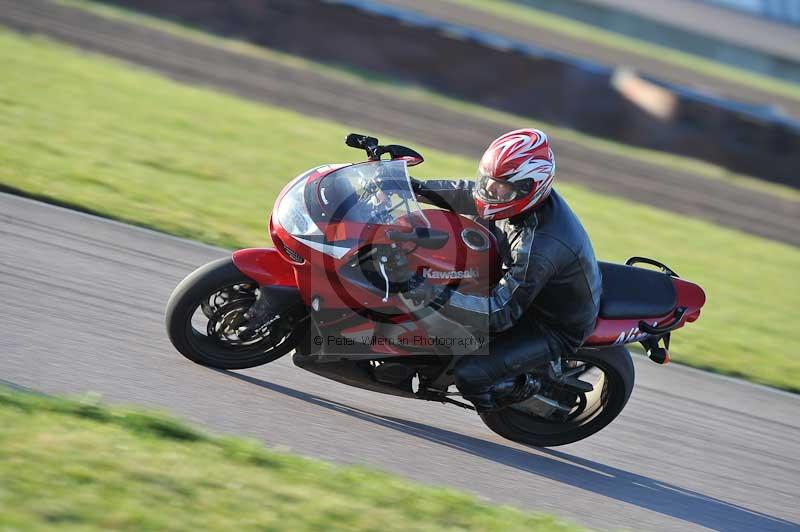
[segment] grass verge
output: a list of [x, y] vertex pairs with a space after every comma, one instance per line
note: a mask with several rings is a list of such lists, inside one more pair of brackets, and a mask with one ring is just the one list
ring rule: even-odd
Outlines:
[[[104, 58], [88, 55], [48, 41], [0, 31], [0, 64], [5, 65], [0, 90], [0, 183], [14, 189], [71, 204], [120, 220], [227, 247], [262, 245], [267, 238], [266, 216], [284, 182], [314, 164], [358, 158], [356, 152], [343, 146], [342, 139], [350, 126], [305, 117], [283, 109], [255, 104], [203, 89], [185, 86]], [[701, 319], [676, 335], [672, 351], [676, 361], [800, 392], [800, 330], [792, 319], [800, 301], [795, 275], [800, 269], [799, 249], [569, 185], [558, 187], [581, 216], [602, 259], [620, 261], [633, 254], [659, 258], [706, 289], [709, 299]], [[419, 147], [428, 160], [416, 175], [473, 176], [475, 161]]]
[[80, 402], [16, 392], [0, 387], [0, 528], [6, 530], [292, 530], [364, 530], [385, 531], [434, 530], [537, 531], [548, 532], [580, 530], [549, 516], [523, 513], [510, 507], [489, 505], [458, 491], [417, 485], [394, 476], [358, 467], [338, 467], [321, 462], [266, 450], [256, 442], [233, 438], [213, 437], [166, 416], [103, 406], [93, 402]]
[[59, 3], [82, 9], [107, 18], [114, 18], [164, 31], [208, 45], [277, 62], [298, 69], [312, 70], [338, 80], [360, 86], [365, 86], [393, 97], [399, 97], [418, 102], [429, 102], [457, 112], [508, 125], [509, 129], [524, 127], [537, 127], [546, 131], [552, 136], [572, 142], [585, 148], [690, 174], [700, 179], [706, 178], [725, 181], [730, 184], [794, 201], [800, 201], [800, 190], [754, 177], [735, 173], [716, 164], [651, 149], [635, 147], [530, 118], [495, 110], [466, 101], [446, 96], [424, 88], [355, 69], [338, 68], [237, 40], [223, 38], [176, 23], [117, 7], [98, 3], [92, 0], [58, 0]]
[[444, 1], [468, 7], [519, 23], [530, 25], [532, 29], [539, 28], [562, 34], [566, 37], [579, 39], [594, 44], [668, 63], [708, 76], [750, 87], [800, 101], [800, 86], [787, 81], [741, 69], [695, 55], [627, 36], [565, 17], [507, 0], [444, 0]]

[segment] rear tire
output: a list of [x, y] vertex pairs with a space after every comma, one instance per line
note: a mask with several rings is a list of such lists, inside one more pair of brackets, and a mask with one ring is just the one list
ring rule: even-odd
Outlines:
[[[219, 340], [200, 333], [193, 325], [192, 320], [202, 303], [215, 294], [228, 287], [243, 286], [254, 291], [258, 288], [258, 283], [242, 274], [229, 256], [207, 264], [197, 269], [188, 276], [174, 289], [167, 304], [165, 320], [168, 337], [176, 349], [189, 360], [202, 365], [222, 369], [244, 369], [269, 363], [286, 354], [294, 348], [294, 342], [290, 334], [276, 345], [265, 348], [263, 344], [252, 346], [243, 345], [235, 346], [227, 345]], [[237, 292], [243, 294], [240, 307], [244, 308], [248, 303], [245, 292]], [[251, 299], [255, 302], [255, 294]]]
[[600, 368], [608, 381], [603, 389], [605, 393], [602, 410], [582, 421], [558, 423], [509, 407], [497, 411], [480, 414], [483, 421], [494, 432], [510, 440], [535, 446], [548, 447], [563, 445], [579, 441], [599, 431], [616, 418], [626, 405], [634, 387], [635, 375], [633, 361], [629, 352], [623, 345], [600, 350], [582, 350], [566, 359], [584, 362]]

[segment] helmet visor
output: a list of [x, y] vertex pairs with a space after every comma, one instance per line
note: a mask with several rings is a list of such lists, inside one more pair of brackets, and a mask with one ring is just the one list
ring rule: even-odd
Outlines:
[[480, 176], [477, 181], [476, 192], [478, 197], [485, 202], [492, 204], [509, 202], [518, 199], [524, 195], [514, 184], [507, 181], [494, 179], [488, 176]]

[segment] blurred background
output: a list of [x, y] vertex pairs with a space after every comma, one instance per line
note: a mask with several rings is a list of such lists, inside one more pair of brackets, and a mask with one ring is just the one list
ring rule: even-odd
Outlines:
[[[676, 362], [797, 394], [800, 390], [800, 330], [795, 320], [800, 295], [800, 0], [314, 0], [0, 0], [0, 190], [227, 248], [268, 244], [266, 220], [277, 193], [292, 177], [317, 164], [351, 161], [358, 155], [342, 144], [351, 130], [411, 146], [425, 155], [426, 163], [414, 169], [416, 178], [473, 178], [481, 152], [498, 134], [521, 127], [539, 127], [550, 135], [558, 165], [556, 185], [584, 221], [600, 258], [619, 262], [632, 255], [652, 256], [705, 288], [709, 299], [700, 320], [675, 336], [671, 351]], [[709, 508], [689, 506], [686, 515], [653, 502], [639, 505], [713, 529], [724, 522], [697, 517]], [[167, 293], [133, 298], [156, 315]], [[16, 358], [18, 374], [25, 375], [31, 359]], [[188, 251], [182, 269], [191, 270], [194, 256]], [[35, 239], [19, 247], [36, 254]], [[143, 273], [138, 285], [144, 291], [151, 281]], [[743, 401], [752, 412], [765, 403]], [[54, 391], [71, 390], [57, 378]], [[747, 521], [753, 527], [767, 530], [766, 522]], [[114, 350], [113, 323], [107, 349]]]

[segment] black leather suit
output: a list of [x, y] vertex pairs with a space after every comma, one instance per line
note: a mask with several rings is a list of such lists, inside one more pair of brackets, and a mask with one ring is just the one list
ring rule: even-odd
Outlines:
[[[482, 353], [490, 356], [464, 356], [455, 369], [456, 385], [466, 396], [484, 393], [498, 380], [520, 374], [564, 355], [574, 353], [593, 330], [598, 315], [601, 293], [601, 275], [589, 237], [577, 217], [559, 194], [554, 189], [547, 199], [535, 210], [493, 223], [481, 220], [497, 237], [504, 273], [500, 281], [485, 298], [461, 293], [456, 290], [444, 294], [445, 303], [441, 310], [444, 315], [483, 334], [490, 333], [489, 349]], [[472, 195], [474, 183], [466, 181], [433, 180], [425, 182], [415, 181], [414, 187], [420, 200], [467, 215], [477, 215]]]

